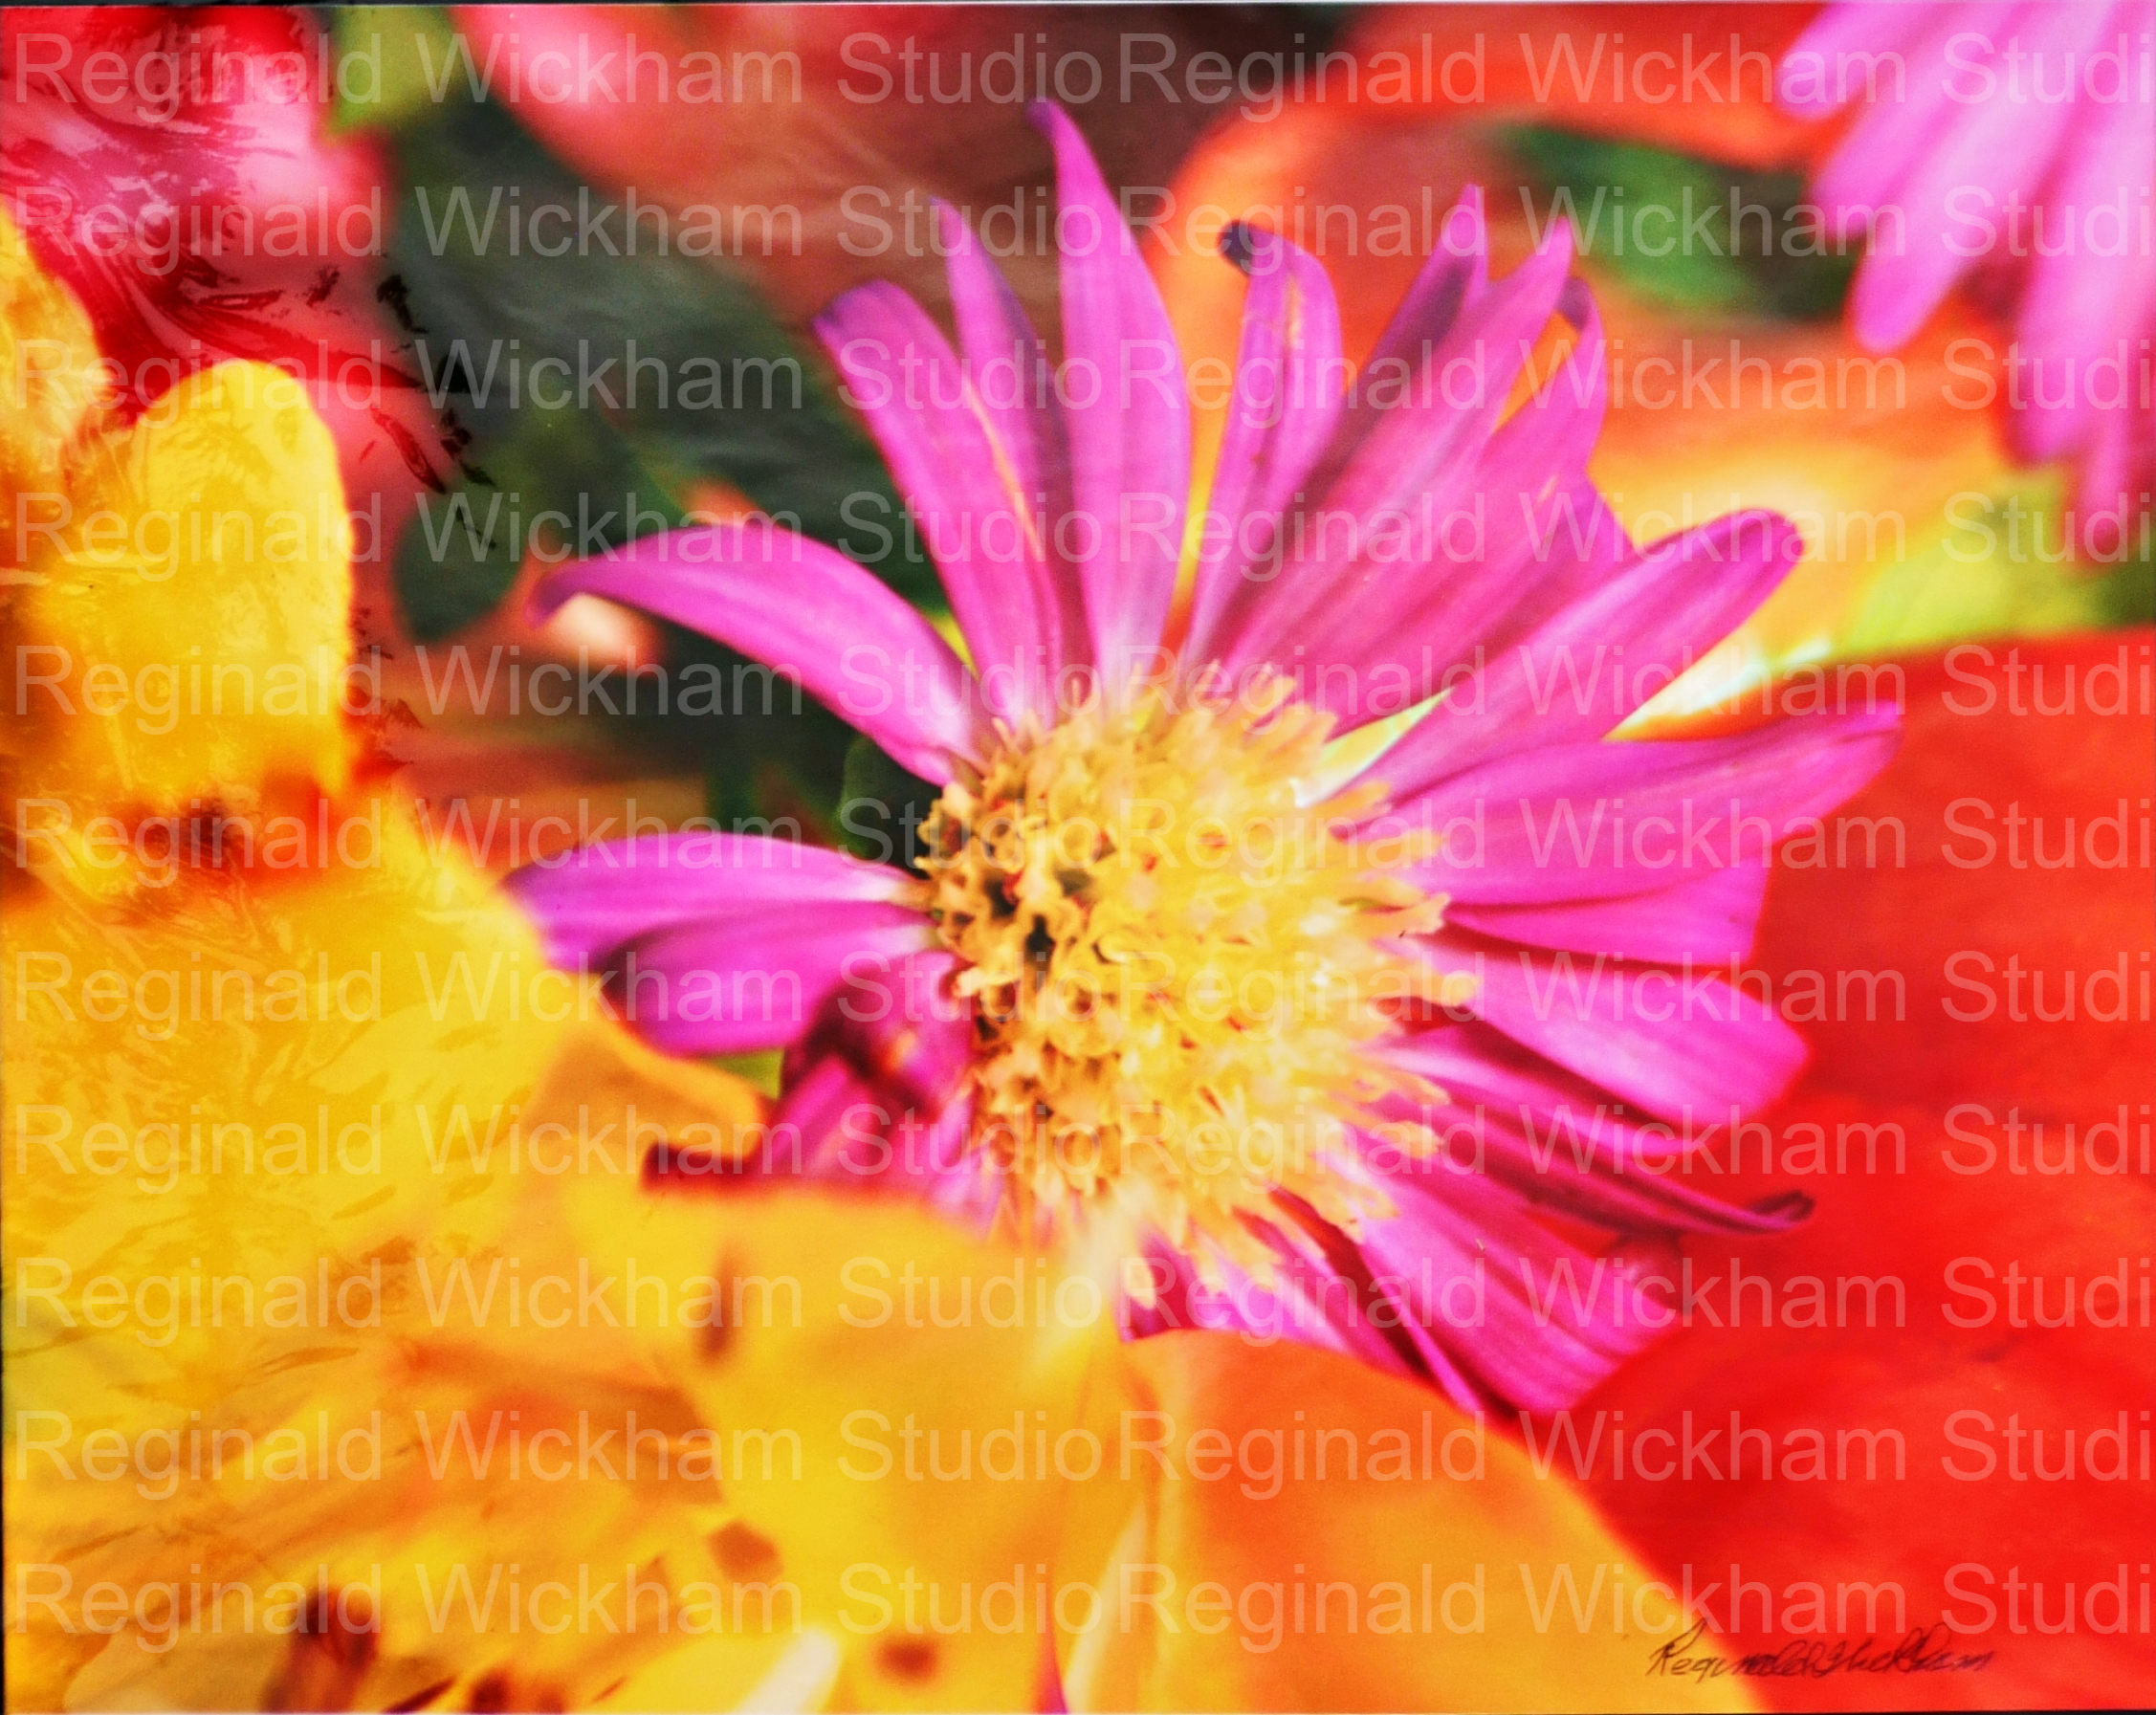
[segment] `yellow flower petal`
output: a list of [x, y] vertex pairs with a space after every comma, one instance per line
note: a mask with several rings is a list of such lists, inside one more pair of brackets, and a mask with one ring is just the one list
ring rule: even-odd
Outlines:
[[[568, 978], [547, 977], [534, 935], [513, 908], [454, 864], [432, 863], [389, 800], [344, 801], [324, 824], [357, 862], [291, 871], [182, 872], [135, 905], [115, 908], [25, 883], [10, 890], [4, 920], [9, 956], [0, 993], [10, 1022], [3, 1220], [13, 1279], [27, 1283], [6, 1323], [11, 1386], [30, 1404], [61, 1404], [80, 1428], [147, 1424], [217, 1399], [271, 1315], [267, 1282], [279, 1277], [313, 1319], [348, 1276], [363, 1278], [419, 1235], [481, 1237], [494, 1214], [473, 1196], [517, 1166], [517, 1114], [562, 1028], [585, 999]], [[221, 1312], [213, 1281], [244, 1276]], [[96, 1308], [99, 1294], [118, 1291], [125, 1308]], [[319, 827], [292, 855], [312, 859]], [[101, 1317], [114, 1335], [90, 1339]]]
[[333, 439], [294, 380], [264, 364], [230, 363], [192, 376], [160, 398], [133, 427], [97, 442], [71, 471], [61, 515], [33, 533], [9, 621], [14, 700], [27, 715], [21, 794], [55, 804], [32, 819], [54, 833], [37, 850], [79, 846], [82, 824], [100, 810], [135, 818], [251, 809], [280, 783], [339, 789], [346, 772], [342, 704], [363, 711], [371, 698], [365, 678], [347, 681], [348, 536]]
[[0, 397], [8, 402], [0, 416], [0, 494], [11, 500], [0, 517], [0, 569], [20, 563], [15, 495], [29, 496], [25, 518], [32, 521], [56, 516], [54, 507], [37, 497], [63, 494], [68, 451], [98, 414], [93, 369], [99, 352], [87, 316], [67, 287], [40, 271], [21, 232], [6, 210], [0, 208]]
[[[605, 1257], [651, 1255], [663, 1231], [694, 1232], [726, 1293], [727, 1324], [699, 1338], [670, 1330], [647, 1338], [655, 1364], [697, 1403], [701, 1417], [746, 1438], [727, 1486], [734, 1517], [749, 1541], [773, 1545], [773, 1564], [799, 1590], [803, 1625], [825, 1629], [844, 1648], [834, 1705], [900, 1709], [1030, 1707], [1049, 1640], [1036, 1624], [1038, 1589], [1069, 1497], [1047, 1454], [1099, 1361], [1116, 1361], [1112, 1315], [1090, 1284], [1067, 1289], [1047, 1261], [971, 1235], [906, 1197], [743, 1191], [737, 1182], [724, 1194], [683, 1191], [630, 1206], [578, 1207], [581, 1248]], [[785, 1456], [764, 1462], [765, 1438]], [[608, 1216], [631, 1224], [599, 1230]]]
[[[181, 1184], [159, 1195], [103, 1176], [108, 1204], [83, 1200], [47, 1151], [9, 1186], [10, 1262], [48, 1254], [112, 1276], [131, 1294], [153, 1273], [182, 1276], [177, 1339], [143, 1348], [139, 1314], [111, 1329], [65, 1328], [48, 1298], [11, 1353], [11, 1404], [39, 1413], [28, 1481], [15, 1484], [10, 1552], [41, 1600], [16, 1679], [79, 1705], [388, 1704], [434, 1690], [445, 1706], [750, 1706], [790, 1697], [888, 1706], [1022, 1706], [1031, 1700], [1045, 1646], [1039, 1633], [938, 1635], [927, 1621], [1043, 1556], [1060, 1496], [1055, 1483], [910, 1479], [905, 1472], [985, 1458], [989, 1430], [1017, 1445], [1045, 1411], [1063, 1417], [1085, 1345], [1041, 1340], [1032, 1316], [1040, 1268], [902, 1200], [654, 1193], [634, 1171], [657, 1141], [723, 1163], [762, 1105], [738, 1080], [659, 1059], [595, 1025], [536, 1033], [560, 1050], [535, 1096], [510, 1101], [492, 1171], [398, 1208], [413, 1224], [362, 1250], [323, 1197], [292, 1192], [267, 1211], [261, 1186]], [[114, 1027], [88, 1065], [222, 1115], [241, 1091], [260, 1099], [262, 1062], [236, 1034], [195, 1033], [190, 1081]], [[398, 1079], [466, 1080], [426, 1110], [495, 1093], [500, 991], [492, 1016], [443, 1020], [430, 1049], [397, 1041], [354, 1068], [370, 1100]], [[280, 1272], [317, 1290], [311, 1245], [331, 1256], [329, 1312], [292, 1329], [191, 1327], [190, 1273], [251, 1282], [257, 1301]], [[83, 1437], [117, 1428], [127, 1483], [87, 1483]], [[1008, 1329], [987, 1327], [979, 1288], [993, 1277], [1028, 1312]], [[311, 1050], [290, 1030], [270, 1062], [293, 1066]], [[391, 1028], [369, 1020], [335, 1059]], [[424, 1139], [405, 1176], [434, 1178]]]

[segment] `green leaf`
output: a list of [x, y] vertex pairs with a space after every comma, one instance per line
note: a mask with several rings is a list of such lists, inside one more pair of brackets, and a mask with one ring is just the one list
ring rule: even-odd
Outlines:
[[1580, 253], [1602, 264], [1627, 286], [1670, 308], [1692, 311], [1746, 311], [1786, 319], [1820, 319], [1838, 314], [1861, 247], [1860, 233], [1840, 241], [1828, 231], [1816, 238], [1825, 254], [1802, 254], [1812, 244], [1803, 218], [1805, 182], [1794, 174], [1753, 171], [1638, 143], [1616, 142], [1549, 127], [1522, 126], [1501, 132], [1544, 209], [1570, 211]]
[[781, 1093], [783, 1054], [781, 1050], [773, 1049], [730, 1056], [715, 1057], [713, 1064], [750, 1084], [766, 1096], [775, 1100]]
[[1882, 567], [1867, 593], [1864, 605], [1834, 652], [1858, 657], [1913, 650], [1964, 640], [2039, 636], [2147, 622], [2156, 569], [2144, 561], [2107, 569], [2076, 561], [2064, 554], [2064, 474], [2056, 468], [2030, 472], [1986, 495], [1958, 496], [1949, 517], [1930, 539], [1914, 542], [1906, 558]]
[[[684, 515], [664, 488], [650, 477], [622, 434], [593, 413], [527, 416], [487, 450], [484, 463], [443, 496], [421, 495], [419, 515], [398, 544], [394, 570], [399, 590], [414, 637], [430, 642], [484, 617], [508, 591], [526, 554], [536, 549], [550, 560], [581, 558], [679, 524]], [[548, 507], [533, 503], [540, 497], [556, 502], [564, 521], [533, 522]]]
[[332, 136], [370, 129], [394, 130], [425, 112], [432, 99], [429, 79], [442, 76], [454, 51], [454, 30], [441, 8], [337, 6], [327, 11], [338, 75], [329, 128]]
[[870, 861], [915, 867], [923, 851], [920, 830], [940, 795], [938, 786], [904, 769], [866, 737], [858, 737], [848, 748], [845, 758], [838, 816], [842, 844], [855, 855]]
[[[394, 139], [406, 184], [391, 251], [399, 287], [413, 319], [414, 359], [429, 390], [476, 434], [471, 460], [487, 469], [501, 443], [541, 444], [538, 420], [590, 415], [616, 431], [647, 471], [667, 473], [677, 485], [711, 477], [730, 483], [780, 522], [846, 552], [917, 600], [933, 596], [933, 570], [917, 549], [906, 554], [900, 502], [873, 447], [844, 413], [817, 369], [779, 324], [745, 275], [707, 257], [657, 253], [650, 222], [629, 231], [623, 201], [583, 185], [496, 107], [452, 95]], [[576, 463], [561, 468], [530, 507], [558, 506], [582, 476]], [[561, 256], [535, 253], [533, 239], [549, 246], [569, 239]], [[540, 208], [554, 209], [543, 230], [528, 225]], [[561, 446], [587, 445], [582, 433], [561, 438]]]
[[[449, 495], [428, 495], [395, 555], [396, 586], [417, 634], [434, 639], [488, 612], [510, 586], [540, 513], [566, 516], [542, 540], [578, 558], [681, 520], [699, 483], [724, 482], [781, 523], [850, 555], [923, 607], [936, 607], [935, 577], [877, 453], [742, 273], [708, 257], [658, 253], [649, 221], [631, 238], [620, 200], [583, 185], [498, 107], [471, 99], [460, 77], [392, 134], [403, 185], [383, 297], [405, 318], [413, 366], [443, 417], [464, 476]], [[711, 814], [736, 829], [793, 825], [810, 837], [827, 835], [851, 730], [782, 689], [778, 707], [761, 707], [749, 663], [707, 640], [669, 627], [668, 660], [679, 682], [703, 670], [733, 693], [686, 716], [676, 705], [665, 735], [648, 724], [619, 736], [631, 742], [701, 752]], [[565, 210], [537, 233], [548, 249], [568, 234], [564, 254], [535, 253], [533, 211], [549, 206]]]

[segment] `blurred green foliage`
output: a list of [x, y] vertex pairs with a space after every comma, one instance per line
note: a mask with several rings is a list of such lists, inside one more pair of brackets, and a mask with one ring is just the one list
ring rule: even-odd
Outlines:
[[938, 786], [905, 770], [865, 736], [852, 741], [845, 759], [838, 820], [842, 844], [856, 856], [915, 868], [923, 852], [920, 831], [940, 794]]
[[[528, 209], [550, 203], [583, 214], [608, 205], [495, 104], [469, 99], [449, 20], [437, 8], [338, 10], [331, 24], [346, 46], [372, 46], [383, 72], [369, 101], [339, 108], [338, 126], [375, 131], [391, 150], [400, 191], [385, 297], [405, 321], [412, 363], [437, 402], [452, 464], [396, 551], [397, 588], [416, 635], [437, 639], [490, 612], [511, 586], [538, 513], [564, 514], [566, 547], [586, 554], [679, 522], [702, 485], [723, 483], [778, 518], [869, 565], [915, 604], [941, 617], [940, 594], [913, 533], [893, 529], [902, 507], [874, 449], [838, 404], [820, 362], [781, 328], [746, 273], [718, 259], [628, 251], [620, 215], [606, 228], [625, 253], [584, 244], [547, 257], [514, 238]], [[1570, 213], [1582, 254], [1645, 301], [1690, 314], [1819, 321], [1840, 314], [1863, 235], [1802, 239], [1806, 188], [1798, 175], [1747, 170], [1662, 149], [1533, 125], [1499, 133], [1541, 209]], [[2029, 634], [2147, 619], [2156, 583], [2146, 563], [2093, 574], [2034, 547], [2059, 539], [2057, 473], [2031, 473], [1994, 496], [2001, 529], [1982, 552], [1934, 519], [1895, 564], [1881, 564], [1855, 623], [1824, 647], [1840, 655], [1926, 647], [1963, 637]], [[862, 856], [900, 860], [935, 792], [811, 705], [645, 723], [633, 738], [700, 758], [713, 813], [735, 825], [800, 809]], [[731, 675], [734, 655], [678, 631], [668, 646], [675, 667], [710, 660]], [[534, 402], [527, 381], [546, 363], [573, 396], [565, 407]], [[671, 391], [627, 385], [636, 363], [640, 376], [668, 376]], [[688, 405], [679, 379], [701, 366], [704, 385]], [[1309, 8], [1313, 30], [1337, 24], [1331, 9]], [[2013, 517], [2033, 545], [2025, 552], [2008, 535]]]
[[[776, 519], [865, 563], [921, 606], [936, 606], [939, 591], [876, 450], [839, 404], [816, 355], [803, 350], [772, 314], [751, 278], [720, 260], [656, 250], [649, 224], [635, 243], [617, 198], [583, 183], [496, 103], [472, 99], [447, 19], [434, 8], [340, 10], [332, 25], [349, 44], [376, 38], [384, 70], [377, 100], [340, 111], [340, 125], [375, 129], [391, 151], [399, 194], [383, 297], [405, 324], [411, 363], [429, 391], [456, 462], [396, 547], [396, 588], [416, 637], [435, 640], [487, 614], [510, 588], [539, 514], [569, 519], [539, 539], [550, 556], [581, 558], [680, 522], [702, 484], [723, 484]], [[774, 769], [820, 814], [831, 809], [848, 733], [810, 705], [799, 711], [740, 711], [693, 722], [708, 766], [713, 812], [726, 819], [764, 813]], [[547, 204], [568, 211], [549, 228], [580, 234], [556, 256], [526, 243], [528, 212]], [[679, 631], [669, 648], [676, 667], [703, 658], [730, 668], [735, 656]]]
[[[1546, 127], [1517, 126], [1500, 133], [1539, 209], [1570, 214], [1580, 253], [1629, 290], [1664, 310], [1791, 321], [1825, 320], [1840, 316], [1865, 236], [1818, 234], [1826, 253], [1805, 254], [1807, 187], [1796, 174], [1752, 171], [1667, 150]], [[2156, 567], [2144, 560], [2109, 566], [2079, 562], [2062, 553], [2066, 495], [2062, 471], [2024, 471], [1994, 490], [1971, 490], [1957, 498], [1955, 516], [1912, 521], [1908, 551], [1875, 566], [1860, 610], [1819, 647], [1842, 658], [1931, 648], [1958, 640], [2048, 634], [2145, 623], [2156, 617]]]
[[1878, 568], [1861, 606], [1835, 642], [1834, 654], [1853, 657], [1914, 651], [1962, 641], [2040, 636], [2145, 624], [2156, 617], [2156, 565], [2142, 560], [2106, 567], [2077, 561], [2063, 552], [2066, 491], [2061, 470], [2031, 471], [1993, 493], [1969, 492], [1957, 497], [1943, 529], [1910, 543], [1909, 553]]
[[1517, 126], [1500, 133], [1540, 203], [1570, 215], [1580, 253], [1595, 258], [1630, 288], [1672, 309], [1743, 310], [1793, 320], [1837, 316], [1863, 243], [1862, 232], [1819, 237], [1826, 253], [1806, 255], [1805, 182], [1795, 174], [1748, 170], [1666, 150], [1546, 127]]
[[[390, 262], [410, 316], [415, 356], [428, 385], [476, 437], [466, 461], [485, 472], [479, 486], [500, 486], [496, 454], [514, 462], [528, 514], [546, 506], [576, 513], [579, 495], [603, 512], [641, 472], [656, 491], [712, 477], [728, 483], [776, 518], [869, 564], [912, 597], [933, 589], [925, 558], [903, 558], [887, 534], [848, 523], [847, 516], [894, 518], [899, 502], [874, 448], [839, 407], [819, 368], [787, 336], [745, 275], [713, 260], [630, 248], [621, 220], [610, 223], [619, 256], [581, 240], [551, 258], [519, 242], [523, 211], [544, 205], [569, 209], [571, 224], [620, 203], [570, 175], [496, 105], [450, 101], [429, 105], [393, 135], [402, 189]], [[434, 596], [429, 611], [480, 609], [507, 584], [501, 549], [462, 572], [471, 591]], [[406, 590], [429, 574], [421, 561], [407, 560]], [[542, 393], [533, 368], [549, 363]]]

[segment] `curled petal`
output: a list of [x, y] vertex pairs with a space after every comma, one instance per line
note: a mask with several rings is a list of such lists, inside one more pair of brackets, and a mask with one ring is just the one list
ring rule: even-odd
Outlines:
[[1250, 277], [1231, 404], [1207, 503], [1207, 528], [1197, 565], [1188, 650], [1195, 661], [1212, 660], [1214, 632], [1233, 633], [1243, 621], [1238, 610], [1262, 600], [1268, 586], [1246, 578], [1247, 569], [1270, 551], [1283, 510], [1331, 442], [1341, 411], [1343, 364], [1338, 309], [1323, 268], [1313, 257], [1275, 234], [1238, 225], [1223, 234], [1222, 249]]

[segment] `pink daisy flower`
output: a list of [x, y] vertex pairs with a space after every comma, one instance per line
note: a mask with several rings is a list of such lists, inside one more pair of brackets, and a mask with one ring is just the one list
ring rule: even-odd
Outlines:
[[[1639, 1268], [1683, 1231], [1771, 1231], [1802, 1217], [1801, 1196], [1729, 1207], [1686, 1177], [1694, 1148], [1783, 1091], [1804, 1057], [1797, 1034], [1740, 981], [1776, 839], [1824, 814], [1880, 769], [1893, 746], [1896, 710], [1803, 720], [1700, 741], [1612, 741], [1610, 732], [1762, 602], [1800, 555], [1794, 528], [1766, 514], [1733, 516], [1644, 550], [1628, 542], [1582, 473], [1605, 405], [1598, 322], [1560, 228], [1510, 276], [1493, 281], [1473, 193], [1352, 385], [1325, 272], [1278, 236], [1232, 228], [1223, 248], [1250, 275], [1234, 396], [1205, 506], [1190, 517], [1191, 433], [1182, 367], [1160, 297], [1077, 130], [1042, 109], [1057, 160], [1064, 358], [1055, 368], [978, 240], [943, 210], [957, 347], [901, 292], [870, 284], [834, 302], [819, 325], [928, 539], [970, 660], [861, 565], [781, 530], [726, 523], [650, 539], [548, 577], [540, 606], [592, 593], [688, 626], [782, 671], [940, 792], [915, 863], [891, 867], [768, 837], [692, 832], [591, 847], [512, 879], [563, 967], [604, 971], [616, 1008], [653, 1043], [682, 1055], [786, 1050], [772, 1135], [730, 1175], [785, 1172], [930, 1198], [962, 1220], [1001, 1220], [1111, 1269], [1127, 1335], [1197, 1326], [1298, 1338], [1428, 1379], [1461, 1403], [1552, 1407], [1579, 1396], [1662, 1321]], [[1554, 316], [1576, 330], [1563, 365], [1508, 416], [1515, 380]]]
[[2149, 0], [2072, 4], [1831, 5], [1791, 49], [1780, 70], [1780, 99], [1793, 111], [1822, 117], [1858, 99], [1869, 103], [1821, 170], [1814, 189], [1826, 209], [1881, 209], [1851, 297], [1855, 332], [1869, 348], [1886, 352], [1906, 342], [1964, 276], [1983, 274], [2014, 304], [2016, 344], [2005, 379], [2019, 451], [2031, 460], [2078, 457], [2081, 545], [2107, 558], [2137, 551], [2135, 517], [2146, 515], [2156, 479], [2156, 4]]

